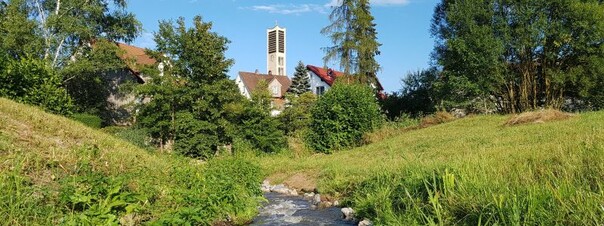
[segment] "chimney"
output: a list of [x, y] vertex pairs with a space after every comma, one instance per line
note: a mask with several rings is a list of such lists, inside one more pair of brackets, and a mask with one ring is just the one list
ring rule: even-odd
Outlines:
[[270, 69], [268, 72], [268, 75], [272, 75], [272, 71]]
[[257, 68], [254, 73], [257, 74], [259, 73], [259, 70]]

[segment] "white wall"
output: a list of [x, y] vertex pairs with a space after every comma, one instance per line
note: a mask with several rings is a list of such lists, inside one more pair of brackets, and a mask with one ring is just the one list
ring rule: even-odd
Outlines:
[[239, 75], [238, 75], [235, 80], [235, 82], [237, 85], [239, 89], [241, 94], [245, 97], [249, 99], [252, 97], [245, 87], [242, 80]]
[[310, 71], [309, 70], [308, 74], [310, 77], [310, 88], [312, 93], [317, 94], [316, 91], [316, 87], [323, 86], [325, 87], [325, 93], [331, 87], [326, 83], [317, 75], [314, 72]]

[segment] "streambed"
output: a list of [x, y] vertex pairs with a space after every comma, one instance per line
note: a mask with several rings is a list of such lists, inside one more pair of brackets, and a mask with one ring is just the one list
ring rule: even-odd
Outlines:
[[264, 205], [259, 211], [259, 215], [254, 220], [251, 225], [285, 225], [308, 226], [329, 225], [342, 226], [357, 225], [352, 221], [345, 221], [342, 217], [342, 213], [340, 209], [335, 207], [319, 209], [313, 209], [310, 202], [301, 196], [290, 196], [272, 192], [268, 192], [263, 195], [269, 202]]

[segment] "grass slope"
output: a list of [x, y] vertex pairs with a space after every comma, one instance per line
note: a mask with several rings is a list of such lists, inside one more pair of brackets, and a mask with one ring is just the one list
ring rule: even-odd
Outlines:
[[564, 121], [512, 126], [504, 126], [508, 116], [480, 116], [463, 119], [423, 129], [408, 131], [378, 143], [329, 155], [318, 154], [302, 157], [291, 157], [286, 155], [275, 157], [262, 157], [257, 160], [274, 181], [282, 181], [301, 174], [318, 181], [318, 189], [322, 192], [346, 197], [347, 204], [355, 207], [361, 217], [369, 217], [379, 224], [390, 225], [433, 224], [447, 225], [454, 224], [471, 225], [490, 224], [601, 225], [604, 220], [604, 112], [592, 112], [578, 115]]
[[260, 191], [258, 187], [261, 178], [257, 167], [239, 159], [220, 159], [206, 164], [175, 156], [151, 153], [124, 141], [66, 118], [46, 113], [37, 108], [16, 103], [0, 97], [0, 192], [0, 225], [47, 225], [58, 224], [87, 225], [114, 224], [119, 223], [128, 225], [141, 223], [180, 224], [187, 222], [195, 224], [210, 224], [227, 219], [242, 223], [254, 216]]

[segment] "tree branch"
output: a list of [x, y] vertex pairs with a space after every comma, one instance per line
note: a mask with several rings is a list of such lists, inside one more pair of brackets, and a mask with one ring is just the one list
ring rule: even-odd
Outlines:
[[61, 50], [64, 42], [65, 41], [65, 37], [64, 36], [61, 40], [61, 41], [57, 47], [54, 57], [52, 64], [53, 67], [56, 67], [56, 63]]

